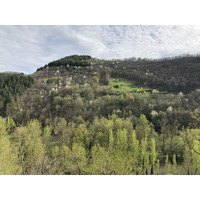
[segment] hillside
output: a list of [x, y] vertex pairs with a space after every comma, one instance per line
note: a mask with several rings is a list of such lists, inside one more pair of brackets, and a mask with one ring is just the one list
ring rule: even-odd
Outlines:
[[[20, 140], [21, 136], [31, 144], [29, 149], [25, 146], [22, 152], [17, 155], [22, 159], [18, 164], [24, 174], [171, 174], [200, 174], [200, 169], [198, 163], [200, 159], [193, 149], [200, 153], [199, 146], [200, 111], [199, 107], [200, 99], [199, 91], [200, 87], [200, 56], [184, 56], [157, 60], [139, 59], [134, 58], [121, 60], [102, 60], [86, 56], [75, 55], [63, 58], [49, 63], [28, 77], [20, 75], [25, 82], [20, 82], [24, 90], [14, 98], [14, 103], [9, 111], [3, 112], [3, 117], [9, 117], [14, 120], [15, 124], [11, 129], [6, 129], [11, 142], [19, 148], [18, 144], [26, 145]], [[12, 78], [5, 82], [4, 87], [15, 88], [16, 80]], [[30, 81], [28, 86], [25, 77]], [[4, 92], [0, 97], [4, 98]], [[4, 124], [9, 123], [8, 119]]]
[[38, 69], [36, 70], [38, 71], [42, 70], [46, 68], [52, 68], [57, 66], [59, 67], [63, 66], [61, 67], [70, 67], [74, 66], [81, 67], [86, 67], [91, 65], [91, 61], [92, 57], [91, 56], [81, 55], [83, 56], [75, 55], [71, 55], [73, 56], [68, 56], [55, 61], [50, 62], [47, 66], [46, 64], [45, 66]]
[[111, 77], [118, 77], [123, 78], [134, 81], [138, 84], [142, 86], [147, 86], [151, 88], [156, 88], [160, 90], [164, 90], [165, 91], [178, 93], [179, 92], [188, 93], [200, 87], [200, 56], [187, 56], [183, 56], [172, 58], [168, 58], [155, 60], [141, 59], [132, 59], [112, 61], [106, 61], [102, 63], [107, 66], [111, 68], [112, 72]]
[[[96, 115], [107, 117], [112, 114], [114, 110], [122, 110], [123, 113], [126, 112], [134, 113], [134, 117], [138, 118], [141, 114], [145, 114], [150, 121], [151, 119], [151, 111], [154, 110], [165, 112], [171, 105], [182, 116], [178, 121], [182, 120], [180, 126], [187, 126], [191, 121], [190, 112], [194, 111], [198, 106], [198, 90], [200, 82], [199, 75], [199, 68], [200, 58], [196, 56], [178, 57], [159, 60], [134, 59], [118, 60], [101, 60], [89, 57], [90, 66], [70, 66], [68, 64], [57, 66], [64, 59], [71, 62], [73, 55], [59, 60], [51, 62], [42, 69], [37, 70], [32, 76], [35, 80], [34, 86], [25, 93], [19, 102], [18, 109], [13, 112], [13, 117], [20, 122], [25, 114], [28, 113], [29, 118], [36, 118], [41, 120], [43, 124], [48, 124], [56, 117], [63, 117], [68, 121], [73, 121], [80, 116], [85, 120], [93, 121]], [[126, 96], [131, 94], [135, 100], [136, 107], [127, 103], [125, 106], [119, 99], [120, 95]], [[126, 84], [134, 86], [126, 89], [122, 87], [118, 88], [120, 84], [120, 79], [124, 85], [127, 80]], [[111, 99], [111, 105], [108, 105], [109, 101], [105, 100], [109, 95]], [[83, 57], [75, 56], [76, 60], [80, 61]], [[156, 130], [159, 130], [159, 126], [155, 124]], [[78, 109], [81, 104], [84, 108]], [[67, 101], [69, 101], [71, 106], [68, 106]], [[56, 66], [52, 66], [54, 62]]]
[[13, 112], [13, 108], [15, 107], [16, 103], [20, 96], [24, 93], [26, 89], [30, 88], [34, 83], [34, 81], [32, 77], [28, 76], [23, 76], [25, 75], [21, 73], [7, 72], [3, 72], [5, 73], [0, 73], [0, 110], [1, 116], [3, 116], [5, 117], [9, 115]]
[[12, 75], [23, 75], [23, 73], [17, 72], [7, 71], [3, 71], [5, 72], [0, 72], [0, 77], [2, 77]]
[[[45, 70], [58, 67], [58, 68], [65, 69], [59, 74], [67, 75], [66, 72], [73, 73], [78, 71], [81, 74], [87, 73], [88, 69], [90, 69], [89, 72], [93, 72], [103, 66], [108, 66], [111, 70], [111, 77], [118, 78], [123, 78], [128, 80], [133, 81], [137, 84], [144, 87], [156, 88], [160, 90], [171, 92], [181, 92], [188, 93], [200, 87], [200, 56], [195, 56], [187, 55], [171, 58], [159, 59], [155, 60], [145, 59], [140, 59], [133, 58], [121, 60], [103, 60], [95, 59], [89, 56], [71, 56], [60, 59], [56, 61], [51, 62], [43, 67], [38, 69], [38, 73], [41, 70], [47, 74], [49, 74]], [[56, 71], [54, 74], [50, 72], [49, 76], [56, 76]]]

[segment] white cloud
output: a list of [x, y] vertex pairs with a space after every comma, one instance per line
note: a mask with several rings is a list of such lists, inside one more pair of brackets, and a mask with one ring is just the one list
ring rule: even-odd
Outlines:
[[68, 55], [77, 54], [88, 54], [94, 57], [107, 59], [118, 58], [138, 57], [157, 58], [175, 56], [185, 53], [196, 54], [200, 54], [200, 26], [0, 26], [0, 71], [10, 70], [17, 71], [22, 71], [26, 73], [33, 73], [38, 68], [52, 61]]

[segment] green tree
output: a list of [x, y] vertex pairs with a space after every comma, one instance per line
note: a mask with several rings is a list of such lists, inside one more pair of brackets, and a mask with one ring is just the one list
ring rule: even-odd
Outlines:
[[114, 139], [112, 130], [110, 130], [109, 137], [109, 151], [112, 151], [114, 146]]
[[93, 79], [96, 84], [99, 84], [99, 78], [96, 76], [94, 76]]
[[173, 174], [177, 174], [177, 165], [176, 158], [176, 154], [174, 154], [173, 157], [173, 164], [172, 168]]
[[127, 130], [125, 129], [122, 130], [120, 129], [119, 128], [116, 134], [117, 138], [116, 139], [116, 143], [115, 148], [117, 152], [118, 150], [119, 155], [121, 153], [126, 154], [127, 152], [128, 145], [127, 138]]
[[159, 159], [157, 159], [156, 166], [156, 175], [159, 175], [160, 173], [160, 163]]
[[66, 153], [65, 166], [64, 165], [65, 169], [64, 172], [68, 174], [81, 175], [88, 174], [88, 161], [86, 149], [79, 143], [74, 143], [72, 147], [72, 149], [70, 152], [68, 147], [66, 147], [65, 152]]
[[153, 138], [151, 138], [151, 157], [150, 155], [151, 163], [151, 174], [154, 174], [155, 172], [155, 164], [157, 159], [156, 144], [155, 139]]
[[7, 120], [0, 117], [0, 174], [3, 175], [11, 175], [20, 174], [21, 172], [21, 168], [19, 164], [19, 160], [17, 154], [17, 148], [12, 142], [11, 144], [10, 136], [9, 136], [7, 131], [8, 131], [13, 127], [12, 120], [8, 119], [8, 122]]
[[14, 133], [14, 138], [15, 138], [18, 149], [19, 149], [18, 154], [22, 168], [22, 173], [25, 174], [41, 174], [43, 162], [44, 154], [44, 150], [41, 137], [42, 132], [41, 128], [41, 124], [36, 120], [31, 120], [26, 127], [17, 127]]
[[166, 175], [170, 175], [171, 173], [171, 166], [168, 155], [166, 155], [165, 164], [165, 173]]
[[[112, 160], [111, 155], [110, 157], [109, 153], [105, 148], [98, 145], [94, 145], [91, 150], [91, 156], [92, 158], [89, 167], [90, 172], [89, 173], [93, 175], [109, 175], [115, 173], [111, 171], [111, 166], [113, 161]], [[112, 152], [113, 154], [113, 151]]]
[[147, 138], [151, 129], [150, 130], [149, 122], [146, 118], [145, 115], [141, 115], [138, 123], [136, 126], [136, 131], [137, 137], [139, 140], [140, 142], [142, 139], [143, 138]]
[[184, 173], [188, 175], [192, 175], [193, 174], [192, 169], [192, 160], [191, 151], [188, 145], [187, 146], [186, 144], [185, 149], [183, 153], [183, 163]]
[[89, 149], [90, 147], [91, 142], [92, 140], [92, 136], [87, 128], [85, 124], [80, 124], [76, 129], [75, 133], [74, 142], [76, 143], [83, 144], [84, 146], [84, 148]]
[[141, 145], [141, 160], [140, 165], [142, 169], [142, 174], [147, 175], [145, 174], [150, 174], [150, 170], [149, 159], [149, 154], [147, 150], [147, 144], [148, 146], [147, 139], [148, 138], [142, 138]]

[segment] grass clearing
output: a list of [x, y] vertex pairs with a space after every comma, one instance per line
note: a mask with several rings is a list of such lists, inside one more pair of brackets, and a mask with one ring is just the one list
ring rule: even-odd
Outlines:
[[151, 89], [145, 88], [137, 86], [132, 82], [126, 80], [118, 79], [112, 79], [110, 82], [110, 83], [112, 87], [112, 92], [115, 93], [120, 93], [124, 92], [133, 93], [145, 93], [150, 92], [153, 90]]

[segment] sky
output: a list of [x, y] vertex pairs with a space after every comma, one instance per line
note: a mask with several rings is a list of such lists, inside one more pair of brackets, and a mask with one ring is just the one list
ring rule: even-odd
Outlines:
[[190, 54], [200, 54], [200, 26], [149, 26], [129, 26], [100, 26], [102, 25], [94, 26], [82, 26], [84, 25], [76, 26], [11, 26], [2, 25], [0, 28], [0, 71], [13, 71], [22, 72], [29, 74], [33, 73], [40, 67], [54, 60], [56, 60], [66, 56], [77, 54], [82, 55], [90, 55], [95, 58], [112, 59], [120, 59], [133, 57], [150, 58], [156, 58], [171, 57], [189, 53]]

